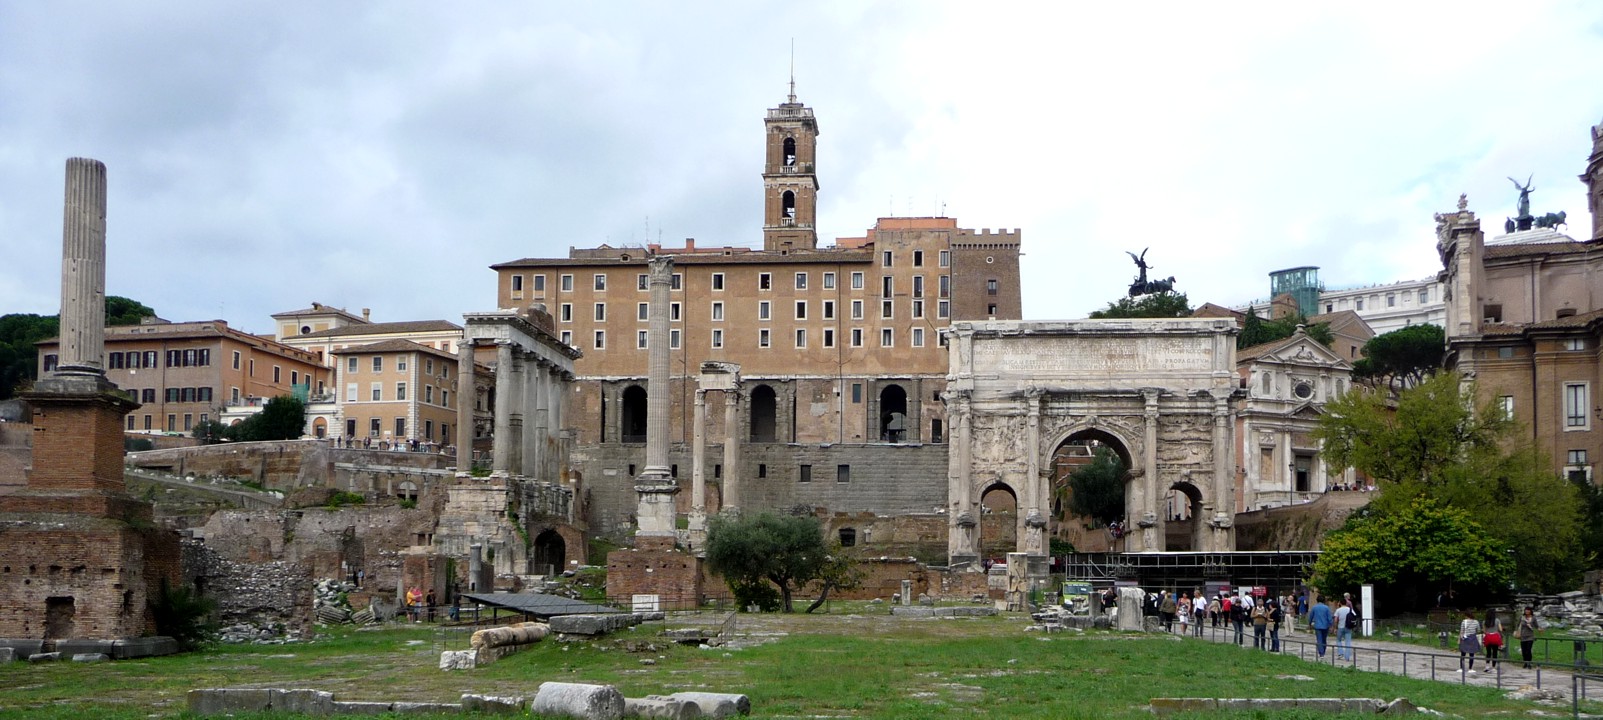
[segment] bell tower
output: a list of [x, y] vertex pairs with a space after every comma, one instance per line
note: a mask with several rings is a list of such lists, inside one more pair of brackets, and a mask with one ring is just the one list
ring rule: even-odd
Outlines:
[[815, 249], [817, 245], [816, 221], [816, 201], [819, 188], [815, 167], [818, 127], [811, 108], [797, 102], [792, 78], [787, 102], [768, 110], [765, 120], [766, 134], [766, 154], [763, 174], [764, 196], [764, 249], [770, 251], [792, 249]]
[[1588, 204], [1592, 219], [1592, 239], [1603, 239], [1603, 121], [1590, 129], [1593, 146], [1586, 171], [1580, 178], [1588, 186]]

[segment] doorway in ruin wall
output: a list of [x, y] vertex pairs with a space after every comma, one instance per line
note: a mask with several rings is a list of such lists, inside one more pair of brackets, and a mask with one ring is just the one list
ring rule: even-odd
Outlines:
[[70, 596], [58, 596], [46, 598], [44, 633], [44, 639], [62, 639], [74, 637], [75, 615], [75, 599]]

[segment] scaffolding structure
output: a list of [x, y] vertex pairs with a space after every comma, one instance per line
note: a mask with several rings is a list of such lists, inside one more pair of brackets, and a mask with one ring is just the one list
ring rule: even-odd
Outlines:
[[1183, 592], [1226, 584], [1235, 587], [1266, 586], [1274, 593], [1289, 592], [1301, 587], [1311, 575], [1314, 564], [1320, 555], [1319, 551], [1169, 552], [1135, 553], [1070, 553], [1062, 559], [1067, 581], [1089, 581], [1095, 586], [1134, 585], [1146, 590], [1163, 590]]

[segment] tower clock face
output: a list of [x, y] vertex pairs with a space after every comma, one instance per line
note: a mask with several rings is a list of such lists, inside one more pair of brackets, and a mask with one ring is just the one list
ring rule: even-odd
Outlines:
[[1298, 381], [1293, 388], [1293, 394], [1300, 399], [1307, 399], [1311, 397], [1313, 393], [1313, 388], [1311, 384], [1306, 381]]

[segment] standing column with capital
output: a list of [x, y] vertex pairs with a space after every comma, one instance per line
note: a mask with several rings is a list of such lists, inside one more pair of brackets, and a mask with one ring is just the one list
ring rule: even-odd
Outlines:
[[723, 450], [722, 495], [722, 509], [732, 512], [738, 512], [741, 500], [739, 495], [741, 474], [740, 467], [741, 436], [740, 427], [740, 409], [742, 394], [739, 388], [725, 390], [725, 441]]
[[1214, 511], [1210, 523], [1213, 529], [1212, 550], [1221, 552], [1235, 550], [1233, 527], [1235, 500], [1233, 476], [1230, 472], [1232, 468], [1233, 444], [1229, 435], [1233, 419], [1230, 401], [1230, 391], [1215, 392], [1214, 425], [1212, 450], [1214, 458], [1215, 494], [1213, 506]]
[[58, 361], [57, 374], [103, 374], [105, 299], [106, 168], [100, 161], [84, 158], [72, 158], [67, 161], [64, 211]]
[[942, 396], [949, 405], [948, 417], [951, 423], [949, 475], [949, 563], [954, 568], [979, 569], [978, 536], [978, 509], [975, 504], [971, 479], [971, 420], [969, 391], [963, 390], [949, 390]]
[[649, 259], [649, 330], [646, 464], [634, 484], [638, 497], [636, 546], [670, 550], [676, 542], [674, 495], [679, 491], [668, 463], [669, 426], [669, 307], [673, 265], [671, 257], [653, 254]]
[[501, 474], [509, 473], [511, 469], [513, 435], [512, 408], [514, 401], [514, 347], [509, 343], [499, 343], [497, 347], [497, 362], [495, 372], [495, 396], [493, 405], [494, 431], [492, 455], [492, 471]]
[[1157, 461], [1158, 425], [1160, 415], [1158, 405], [1160, 391], [1155, 389], [1141, 390], [1144, 401], [1144, 437], [1143, 460], [1145, 478], [1141, 485], [1141, 497], [1137, 506], [1142, 511], [1136, 525], [1141, 529], [1143, 551], [1160, 551], [1165, 548], [1161, 520], [1153, 508], [1160, 495]]

